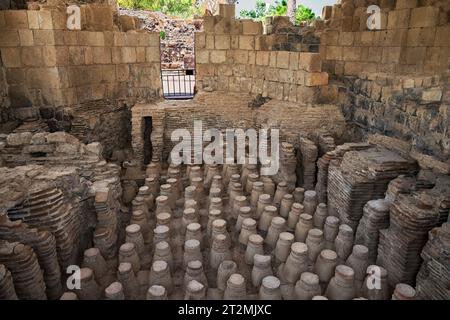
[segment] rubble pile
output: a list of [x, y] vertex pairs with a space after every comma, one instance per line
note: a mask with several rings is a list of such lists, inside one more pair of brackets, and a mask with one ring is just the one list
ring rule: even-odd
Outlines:
[[154, 32], [161, 32], [161, 63], [162, 69], [191, 69], [195, 68], [194, 44], [194, 32], [202, 32], [202, 25], [203, 21], [201, 19], [187, 20], [172, 18], [160, 12], [132, 10], [120, 9], [119, 14], [138, 18], [140, 22], [140, 28]]

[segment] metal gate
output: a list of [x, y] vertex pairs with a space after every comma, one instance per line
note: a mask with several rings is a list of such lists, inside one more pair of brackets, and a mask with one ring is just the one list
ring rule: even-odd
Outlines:
[[191, 99], [194, 97], [195, 85], [195, 69], [162, 69], [161, 72], [162, 81], [163, 93], [165, 99]]

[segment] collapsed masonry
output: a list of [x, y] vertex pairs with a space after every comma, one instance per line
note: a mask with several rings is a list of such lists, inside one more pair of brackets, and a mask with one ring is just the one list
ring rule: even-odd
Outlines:
[[[268, 18], [264, 23], [235, 19], [234, 5], [220, 5], [220, 15], [203, 17], [204, 31], [195, 34], [197, 95], [190, 101], [162, 101], [159, 34], [139, 29], [136, 17], [119, 15], [114, 1], [79, 1], [82, 14], [82, 31], [66, 30], [64, 1], [52, 0], [29, 5], [27, 10], [0, 10], [0, 45], [1, 59], [0, 88], [0, 299], [442, 299], [450, 299], [449, 238], [450, 183], [449, 88], [449, 4], [444, 1], [346, 0], [324, 10], [323, 19], [302, 27], [293, 27], [285, 17]], [[193, 134], [193, 121], [202, 120], [203, 129], [216, 128], [223, 132], [228, 128], [280, 129], [280, 170], [270, 177], [260, 173], [265, 164], [175, 165], [170, 160], [172, 131], [183, 127]], [[381, 6], [381, 30], [368, 30], [366, 9], [371, 3]], [[66, 282], [70, 265], [81, 266], [81, 290], [67, 288]], [[375, 277], [380, 287], [369, 286]]]

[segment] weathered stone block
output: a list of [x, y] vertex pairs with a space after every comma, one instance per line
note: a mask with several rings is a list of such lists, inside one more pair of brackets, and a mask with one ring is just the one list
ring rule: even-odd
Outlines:
[[230, 49], [230, 36], [228, 35], [216, 35], [215, 38], [215, 49], [223, 50]]
[[212, 35], [206, 35], [206, 49], [214, 49], [215, 45], [215, 37]]
[[40, 132], [42, 133], [37, 133], [32, 136], [30, 143], [34, 145], [41, 145], [46, 143], [46, 137], [48, 133]]
[[340, 45], [345, 46], [349, 46], [353, 45], [354, 35], [352, 32], [341, 32], [339, 37], [339, 41]]
[[120, 15], [118, 16], [120, 27], [121, 25], [121, 30], [127, 32], [125, 31], [133, 30], [137, 29], [139, 21], [134, 17], [126, 15]]
[[270, 51], [269, 66], [272, 67], [276, 67], [277, 65], [277, 52], [273, 51], [271, 53]]
[[203, 18], [203, 27], [205, 32], [208, 33], [213, 33], [214, 31], [214, 27], [217, 20], [216, 17], [212, 16], [206, 16], [204, 17]]
[[362, 67], [361, 63], [357, 62], [345, 62], [344, 69], [344, 74], [347, 75], [357, 75], [362, 72]]
[[48, 67], [44, 68], [31, 68], [27, 69], [26, 75], [27, 85], [30, 88], [40, 89], [41, 88], [60, 88], [61, 84], [60, 78], [59, 76], [58, 69], [54, 67]]
[[242, 26], [240, 22], [236, 21], [233, 19], [220, 17], [221, 19], [216, 24], [214, 28], [214, 33], [219, 34], [240, 34], [242, 29]]
[[4, 12], [6, 11], [0, 11], [0, 28], [2, 29], [6, 29], [6, 22]]
[[327, 85], [328, 83], [328, 73], [324, 72], [312, 72], [314, 73], [307, 72], [305, 75], [305, 85], [308, 86], [318, 86]]
[[426, 47], [407, 47], [402, 51], [401, 60], [407, 64], [414, 65], [419, 65], [423, 64], [426, 57]]
[[12, 133], [7, 136], [6, 141], [7, 145], [12, 146], [17, 146], [26, 145], [30, 143], [32, 137], [32, 133], [30, 132], [26, 132], [22, 133]]
[[329, 60], [341, 60], [342, 58], [342, 47], [338, 46], [327, 46], [326, 49], [326, 59]]
[[21, 68], [7, 68], [6, 71], [6, 79], [8, 80], [8, 84], [11, 85], [19, 85], [24, 83], [25, 81], [25, 73], [23, 69]]
[[317, 101], [318, 93], [318, 87], [312, 87], [298, 86], [297, 89], [297, 101], [300, 103], [313, 103]]
[[382, 63], [397, 63], [400, 61], [401, 49], [400, 47], [384, 47], [383, 50]]
[[360, 47], [343, 47], [342, 53], [343, 57], [343, 60], [348, 61], [360, 61], [361, 59], [361, 52], [362, 48]]
[[119, 32], [114, 32], [113, 36], [114, 40], [114, 46], [125, 46], [125, 33]]
[[302, 52], [300, 53], [299, 64], [299, 68], [306, 71], [313, 72], [320, 72], [322, 67], [322, 59], [320, 53], [314, 53]]
[[84, 54], [84, 49], [81, 47], [69, 47], [69, 53], [68, 51], [69, 56], [69, 60], [70, 64], [77, 65], [85, 64], [84, 63], [85, 59]]
[[239, 48], [243, 50], [254, 50], [255, 46], [255, 37], [253, 36], [249, 36], [241, 35], [243, 36], [239, 36]]
[[129, 78], [130, 74], [129, 65], [125, 64], [120, 64], [116, 66], [116, 77], [117, 81], [121, 82], [122, 81], [127, 81]]
[[235, 14], [235, 5], [233, 4], [228, 4], [220, 3], [219, 6], [219, 16], [221, 16], [227, 18], [233, 18], [234, 20]]
[[48, 30], [53, 29], [53, 27], [51, 11], [47, 10], [39, 10], [41, 11], [37, 11], [38, 16], [39, 28], [40, 29]]
[[433, 46], [435, 40], [436, 32], [436, 28], [432, 27], [428, 28], [412, 28], [408, 30], [407, 39], [407, 46]]
[[[437, 46], [450, 46], [450, 26], [439, 26], [441, 27], [437, 27], [436, 36], [434, 45]], [[448, 49], [449, 48], [445, 49], [448, 50]]]
[[103, 150], [103, 149], [102, 145], [98, 142], [92, 142], [94, 143], [87, 144], [84, 149], [87, 154], [91, 156], [101, 157]]
[[209, 63], [209, 50], [197, 50], [196, 55], [196, 63], [201, 64], [205, 64]]
[[38, 12], [40, 11], [31, 10], [28, 10], [27, 12], [26, 10], [28, 22], [28, 27], [31, 29], [39, 29], [39, 16]]
[[6, 21], [6, 27], [10, 29], [27, 29], [28, 27], [28, 21], [27, 14], [25, 10], [6, 10], [4, 13], [5, 23]]
[[34, 43], [33, 36], [33, 32], [30, 30], [25, 29], [21, 29], [17, 31], [19, 32], [20, 44], [22, 46], [32, 46]]
[[82, 6], [83, 15], [83, 19], [82, 23], [84, 29], [95, 31], [100, 31], [113, 30], [113, 13], [108, 6], [85, 5], [87, 6]]
[[277, 66], [278, 68], [289, 69], [289, 55], [290, 53], [286, 51], [278, 51], [277, 54]]
[[437, 102], [441, 101], [442, 97], [442, 89], [440, 88], [431, 88], [433, 89], [425, 90], [422, 93], [422, 100], [426, 102]]
[[37, 45], [54, 45], [55, 43], [55, 35], [53, 30], [33, 30], [34, 44]]
[[139, 34], [133, 31], [134, 32], [129, 32], [125, 33], [125, 45], [128, 46], [132, 46], [134, 47], [139, 45]]
[[339, 43], [339, 32], [330, 30], [328, 30], [323, 34], [321, 42], [322, 44], [331, 45], [338, 45]]
[[52, 19], [53, 29], [58, 30], [63, 30], [67, 29], [67, 15], [65, 11], [59, 10], [51, 10]]
[[211, 63], [225, 63], [226, 61], [226, 51], [224, 50], [214, 50], [210, 52], [210, 59]]
[[44, 64], [44, 62], [42, 52], [42, 48], [40, 47], [23, 47], [21, 51], [21, 60], [23, 65], [26, 66], [40, 66]]
[[123, 47], [122, 50], [122, 62], [125, 63], [135, 63], [137, 59], [136, 55], [136, 51], [134, 47]]
[[0, 30], [0, 43], [2, 47], [19, 46], [20, 42], [19, 35], [17, 30]]
[[[137, 63], [141, 62], [145, 62], [146, 60], [146, 48], [144, 47], [137, 47], [136, 50]], [[108, 49], [109, 51], [109, 48]]]
[[255, 65], [256, 63], [256, 52], [254, 51], [249, 51], [248, 54], [248, 64], [251, 65]]
[[402, 10], [398, 10], [390, 11], [388, 15], [388, 22], [387, 29], [397, 29], [408, 28], [410, 19], [411, 11], [410, 9], [400, 9]]
[[20, 48], [2, 48], [1, 51], [1, 55], [4, 66], [8, 68], [13, 68], [20, 67], [21, 65], [21, 61], [20, 56], [21, 56], [20, 52]]
[[395, 9], [409, 9], [416, 8], [418, 5], [418, 0], [397, 0]]
[[332, 6], [324, 6], [322, 10], [322, 18], [323, 20], [327, 20], [331, 18], [332, 10]]
[[412, 10], [411, 14], [410, 27], [414, 28], [423, 27], [432, 27], [437, 25], [439, 16], [439, 7], [428, 6], [427, 7], [423, 7], [417, 8]]
[[58, 153], [75, 156], [78, 152], [78, 145], [76, 145], [68, 143], [61, 143], [56, 146], [55, 152]]
[[[92, 48], [93, 52], [93, 60], [94, 64], [107, 64], [111, 63], [111, 49], [108, 47], [94, 47]], [[136, 57], [136, 51], [134, 54], [135, 54]]]
[[103, 46], [105, 45], [104, 34], [101, 32], [83, 32], [81, 33], [85, 35], [85, 44], [91, 46]]
[[116, 78], [116, 74], [115, 67], [114, 65], [105, 65], [103, 66], [102, 67], [102, 80], [110, 83], [115, 82]]
[[257, 65], [268, 66], [269, 64], [269, 62], [270, 52], [266, 51], [257, 51], [256, 54], [256, 63]]
[[194, 35], [195, 37], [195, 48], [200, 49], [202, 49], [206, 47], [206, 37], [205, 33], [201, 32], [203, 33], [196, 32]]
[[261, 35], [263, 31], [262, 22], [258, 22], [251, 20], [246, 20], [242, 21], [242, 26], [243, 34], [246, 35]]
[[237, 64], [247, 64], [248, 62], [248, 51], [246, 50], [235, 50], [234, 53], [234, 62]]
[[231, 39], [230, 48], [233, 49], [239, 49], [239, 36], [237, 35], [231, 35]]
[[299, 65], [299, 61], [300, 53], [298, 52], [290, 52], [289, 59], [289, 69], [292, 70], [298, 70]]

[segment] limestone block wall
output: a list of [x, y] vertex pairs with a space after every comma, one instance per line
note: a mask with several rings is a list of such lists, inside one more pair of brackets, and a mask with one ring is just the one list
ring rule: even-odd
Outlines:
[[[450, 3], [446, 1], [434, 1], [376, 0], [364, 1], [344, 0], [339, 4], [324, 8], [325, 28], [322, 33], [320, 52], [322, 56], [324, 70], [329, 71], [331, 79], [340, 79], [344, 83], [340, 91], [346, 93], [342, 103], [342, 109], [347, 119], [363, 128], [365, 132], [380, 133], [407, 141], [413, 148], [422, 153], [435, 156], [447, 162], [450, 155], [449, 115], [450, 111], [450, 87], [448, 83], [450, 55]], [[369, 30], [367, 26], [367, 7], [372, 4], [381, 6], [381, 30]]]
[[158, 96], [160, 86], [159, 55], [159, 35], [146, 32], [80, 31], [65, 30], [65, 15], [59, 11], [42, 9], [38, 11], [30, 10], [12, 10], [0, 11], [0, 21], [4, 20], [5, 24], [0, 32], [0, 49], [6, 72], [6, 79], [9, 85], [8, 93], [13, 107], [52, 105], [72, 105], [93, 100], [136, 97]]
[[328, 86], [328, 74], [322, 71], [322, 60], [320, 54], [312, 52], [298, 52], [310, 49], [308, 46], [289, 47], [282, 44], [294, 41], [293, 37], [301, 37], [297, 34], [281, 34], [263, 35], [263, 23], [249, 20], [235, 20], [233, 16], [227, 16], [225, 11], [218, 16], [204, 17], [204, 32], [196, 34], [195, 41], [197, 78], [197, 90], [213, 91], [217, 90], [258, 94], [280, 100], [295, 102], [313, 102], [333, 100], [336, 95], [330, 94], [330, 86]]
[[[438, 74], [448, 68], [450, 53], [449, 49], [450, 43], [449, 37], [450, 27], [448, 15], [450, 8], [448, 1], [429, 1], [379, 0], [363, 1], [345, 0], [335, 5], [329, 10], [324, 10], [326, 20], [329, 20], [329, 26], [323, 33], [321, 37], [321, 52], [325, 60], [324, 65], [326, 69], [338, 75], [358, 75], [362, 72], [378, 72], [396, 74], [415, 73]], [[366, 11], [370, 4], [377, 4], [381, 9], [381, 29], [369, 30], [367, 26], [368, 15]]]
[[109, 156], [113, 150], [126, 147], [129, 140], [129, 107], [137, 101], [146, 101], [159, 97], [161, 91], [159, 34], [124, 27], [117, 15], [115, 1], [105, 1], [100, 4], [80, 4], [82, 30], [78, 31], [67, 30], [66, 23], [67, 17], [65, 4], [57, 1], [49, 1], [34, 10], [0, 10], [0, 53], [3, 66], [0, 73], [1, 93], [0, 124], [15, 120], [20, 121], [39, 118], [47, 122], [51, 131], [67, 130], [86, 143], [100, 141], [105, 145], [104, 156]]

